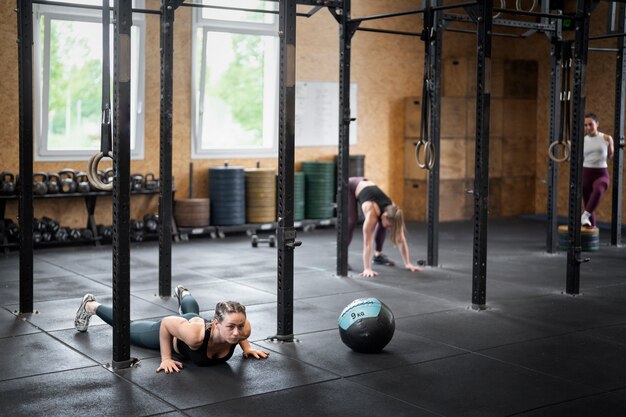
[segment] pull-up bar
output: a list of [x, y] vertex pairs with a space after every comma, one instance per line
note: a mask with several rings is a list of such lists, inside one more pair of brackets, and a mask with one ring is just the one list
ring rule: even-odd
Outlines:
[[[39, 4], [53, 6], [58, 6], [72, 8], [78, 8], [96, 10], [103, 10], [102, 6], [82, 4], [78, 3], [70, 3], [54, 1], [42, 0], [32, 0], [32, 4]], [[133, 13], [154, 14], [159, 15], [161, 14], [160, 10], [149, 9], [145, 9], [133, 8], [132, 11]], [[115, 9], [113, 7], [109, 7], [109, 10], [113, 11]]]
[[[353, 22], [361, 22], [365, 21], [404, 16], [424, 13], [426, 9], [421, 7], [420, 9], [416, 9], [398, 12], [389, 13], [369, 16], [354, 18], [349, 21]], [[474, 1], [472, 2], [468, 2], [445, 5], [438, 6], [434, 6], [430, 7], [430, 11], [435, 11], [452, 9], [476, 5], [478, 3]]]

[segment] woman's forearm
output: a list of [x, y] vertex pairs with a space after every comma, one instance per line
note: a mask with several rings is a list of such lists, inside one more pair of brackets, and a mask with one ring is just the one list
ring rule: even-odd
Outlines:
[[167, 324], [166, 322], [167, 318], [163, 318], [161, 322], [159, 333], [160, 351], [162, 361], [172, 358], [172, 336], [167, 328]]

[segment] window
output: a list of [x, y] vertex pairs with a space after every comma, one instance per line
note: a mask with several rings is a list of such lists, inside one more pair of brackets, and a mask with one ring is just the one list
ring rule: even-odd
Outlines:
[[[85, 160], [100, 148], [100, 136], [102, 93], [102, 34], [101, 11], [60, 6], [37, 4], [33, 7], [34, 35], [35, 145], [35, 160]], [[143, 158], [144, 114], [143, 110], [144, 92], [145, 20], [143, 15], [134, 14], [131, 32], [131, 145], [133, 158]], [[113, 88], [113, 24], [110, 31], [111, 71], [111, 88]], [[73, 0], [71, 2], [102, 6], [101, 0]], [[134, 7], [143, 7], [135, 0]]]
[[277, 3], [254, 0], [204, 0], [204, 4], [210, 4], [219, 8], [194, 8], [193, 46], [192, 147], [192, 157], [199, 158], [247, 157], [274, 156], [277, 151], [278, 121], [278, 67], [279, 59], [278, 16], [274, 14], [219, 9], [224, 6], [251, 9], [277, 10]]

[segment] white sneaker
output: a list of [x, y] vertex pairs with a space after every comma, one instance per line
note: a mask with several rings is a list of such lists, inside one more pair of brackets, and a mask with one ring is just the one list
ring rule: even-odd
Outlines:
[[80, 332], [86, 332], [88, 328], [91, 315], [86, 310], [86, 304], [91, 301], [96, 301], [96, 298], [91, 294], [86, 294], [83, 298], [81, 303], [77, 311], [74, 322], [76, 330]]
[[584, 226], [591, 226], [590, 218], [591, 214], [585, 211], [582, 215], [581, 218], [581, 225]]

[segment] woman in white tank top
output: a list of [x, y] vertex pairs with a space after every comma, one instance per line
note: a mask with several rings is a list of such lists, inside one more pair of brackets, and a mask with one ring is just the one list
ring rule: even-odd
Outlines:
[[584, 124], [586, 136], [584, 138], [583, 182], [583, 198], [585, 209], [581, 218], [581, 225], [589, 227], [594, 227], [596, 223], [595, 212], [600, 202], [610, 183], [607, 160], [613, 158], [614, 147], [612, 137], [598, 131], [599, 122], [597, 117], [594, 113], [585, 114]]

